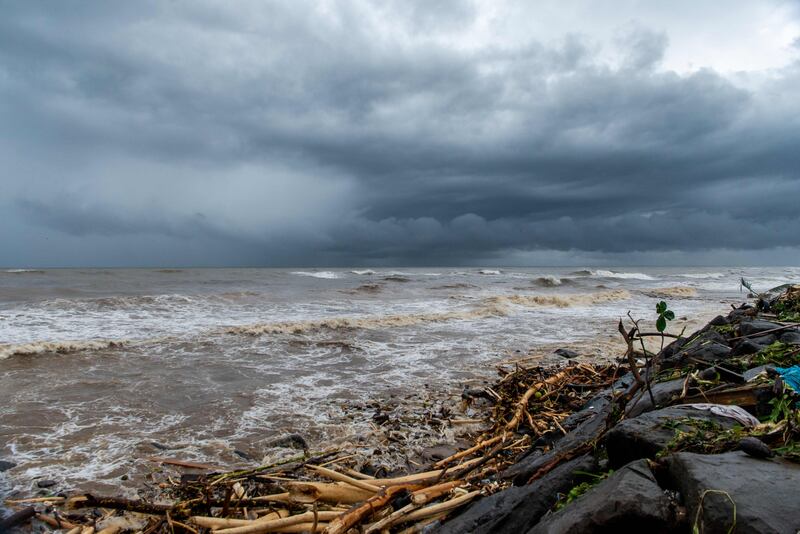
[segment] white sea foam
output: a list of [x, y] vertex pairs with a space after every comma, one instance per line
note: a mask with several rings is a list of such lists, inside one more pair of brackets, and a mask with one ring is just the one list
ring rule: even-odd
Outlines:
[[374, 275], [375, 271], [369, 269], [366, 269], [362, 270], [355, 270], [349, 271], [353, 274], [360, 275]]
[[44, 274], [46, 271], [39, 269], [6, 269], [4, 272], [11, 274]]
[[563, 282], [560, 278], [553, 275], [547, 275], [537, 278], [535, 281], [536, 284], [543, 287], [555, 287], [562, 286]]
[[74, 340], [72, 341], [43, 341], [15, 344], [6, 344], [0, 345], [0, 359], [5, 359], [17, 355], [21, 356], [26, 355], [33, 355], [49, 353], [67, 354], [84, 351], [90, 351], [122, 347], [127, 345], [131, 342], [127, 340]]
[[290, 274], [301, 276], [305, 276], [323, 279], [336, 279], [341, 278], [341, 274], [330, 271], [316, 271], [312, 272], [304, 271], [295, 271]]
[[573, 273], [580, 276], [589, 276], [599, 278], [625, 279], [646, 280], [653, 280], [657, 279], [647, 274], [636, 272], [618, 272], [607, 270], [583, 270]]
[[679, 274], [675, 276], [684, 278], [695, 279], [719, 279], [727, 276], [723, 273], [715, 272], [713, 273], [689, 273]]

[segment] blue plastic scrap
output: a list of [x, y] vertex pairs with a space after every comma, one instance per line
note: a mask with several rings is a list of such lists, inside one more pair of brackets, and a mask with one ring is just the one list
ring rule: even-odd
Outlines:
[[800, 365], [796, 365], [786, 368], [776, 367], [775, 370], [782, 378], [785, 384], [794, 391], [800, 393]]

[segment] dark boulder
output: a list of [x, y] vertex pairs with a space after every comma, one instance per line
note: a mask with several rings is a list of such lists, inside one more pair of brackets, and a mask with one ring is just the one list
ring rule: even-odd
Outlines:
[[749, 457], [744, 452], [731, 452], [717, 455], [705, 455], [690, 453], [676, 453], [667, 458], [668, 474], [676, 488], [682, 493], [687, 509], [687, 515], [692, 522], [697, 517], [699, 531], [705, 534], [728, 533], [735, 524], [735, 532], [781, 533], [794, 534], [800, 529], [800, 510], [797, 493], [800, 482], [800, 465], [782, 460], [761, 460]]
[[552, 515], [546, 517], [537, 525], [528, 531], [529, 534], [585, 534], [603, 532], [646, 532], [650, 534], [668, 533], [676, 531], [675, 506], [659, 486], [645, 460], [639, 460], [625, 466], [587, 493]]
[[789, 344], [800, 345], [800, 331], [793, 329], [789, 329], [791, 330], [786, 330], [781, 333], [779, 339], [782, 343]]
[[711, 329], [703, 330], [696, 334], [671, 355], [663, 357], [662, 362], [664, 367], [673, 367], [682, 365], [687, 359], [691, 358], [695, 360], [700, 360], [712, 364], [725, 359], [730, 356], [731, 349], [726, 338], [721, 334], [715, 330]]
[[735, 420], [727, 417], [716, 415], [707, 410], [696, 409], [685, 406], [673, 406], [646, 413], [634, 418], [623, 420], [608, 432], [605, 439], [607, 453], [611, 467], [615, 468], [641, 458], [655, 458], [658, 452], [664, 449], [675, 436], [676, 428], [668, 424], [672, 422], [681, 430], [686, 431], [691, 430], [691, 426], [686, 424], [678, 424], [678, 421], [689, 419], [717, 424], [726, 429], [732, 428], [738, 424]]
[[730, 324], [730, 320], [726, 317], [721, 315], [719, 315], [714, 318], [707, 324], [709, 324], [713, 326], [722, 326]]
[[36, 486], [40, 488], [50, 488], [56, 485], [57, 481], [49, 479], [44, 479], [36, 482]]
[[564, 463], [540, 479], [529, 485], [509, 488], [478, 501], [461, 514], [445, 523], [435, 530], [438, 534], [479, 534], [502, 533], [516, 534], [524, 532], [536, 524], [540, 519], [556, 502], [558, 493], [565, 493], [588, 477], [579, 473], [591, 472], [596, 469], [596, 462], [592, 456], [586, 455]]
[[3, 472], [13, 468], [16, 467], [17, 464], [14, 463], [9, 461], [1, 460], [0, 461], [0, 472]]
[[576, 351], [564, 348], [560, 348], [556, 350], [555, 349], [554, 354], [569, 359], [576, 358], [580, 355]]
[[779, 339], [773, 334], [769, 334], [753, 338], [748, 338], [740, 340], [733, 348], [731, 352], [731, 356], [736, 356], [754, 354], [762, 350]]
[[742, 321], [739, 327], [739, 332], [741, 336], [751, 336], [765, 332], [774, 330], [783, 326], [779, 323], [775, 323], [758, 319], [747, 321]]
[[773, 457], [774, 453], [766, 444], [757, 438], [749, 436], [739, 440], [738, 449], [755, 458], [761, 458], [761, 459]]
[[667, 404], [674, 398], [680, 395], [682, 391], [685, 379], [681, 378], [675, 380], [653, 383], [649, 386], [656, 404], [654, 406], [646, 387], [643, 387], [626, 407], [626, 416], [633, 419], [641, 414], [652, 410], [659, 406]]

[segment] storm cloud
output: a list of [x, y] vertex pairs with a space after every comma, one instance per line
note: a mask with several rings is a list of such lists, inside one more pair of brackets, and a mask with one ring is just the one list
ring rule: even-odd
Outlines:
[[792, 263], [800, 260], [800, 23], [797, 5], [787, 2], [681, 3], [669, 15], [654, 3], [621, 2], [613, 14], [592, 3], [473, 2], [466, 1], [362, 2], [1, 2], [0, 33], [0, 264], [10, 267], [36, 265], [316, 265], [713, 262], [713, 257], [746, 263]]

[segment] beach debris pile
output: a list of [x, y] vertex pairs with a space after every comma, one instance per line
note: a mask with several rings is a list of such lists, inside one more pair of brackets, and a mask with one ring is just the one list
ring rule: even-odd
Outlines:
[[[484, 414], [487, 425], [469, 435], [471, 443], [405, 473], [391, 473], [376, 468], [362, 452], [340, 448], [299, 455], [256, 468], [223, 472], [173, 458], [161, 462], [192, 471], [162, 480], [158, 494], [139, 500], [83, 494], [6, 501], [16, 513], [2, 521], [28, 528], [58, 529], [75, 534], [128, 532], [250, 534], [280, 532], [361, 533], [426, 532], [451, 533], [583, 533], [647, 528], [653, 532], [797, 532], [800, 527], [800, 508], [795, 494], [800, 478], [800, 322], [794, 321], [800, 287], [791, 285], [756, 297], [755, 305], [741, 304], [690, 335], [665, 333], [666, 323], [674, 316], [663, 301], [658, 307], [657, 332], [646, 332], [630, 314], [618, 326], [627, 348], [616, 363], [599, 365], [569, 359], [559, 366], [541, 367], [516, 364], [502, 366], [496, 383], [462, 391], [461, 402]], [[656, 353], [643, 342], [650, 337], [662, 341]]]

